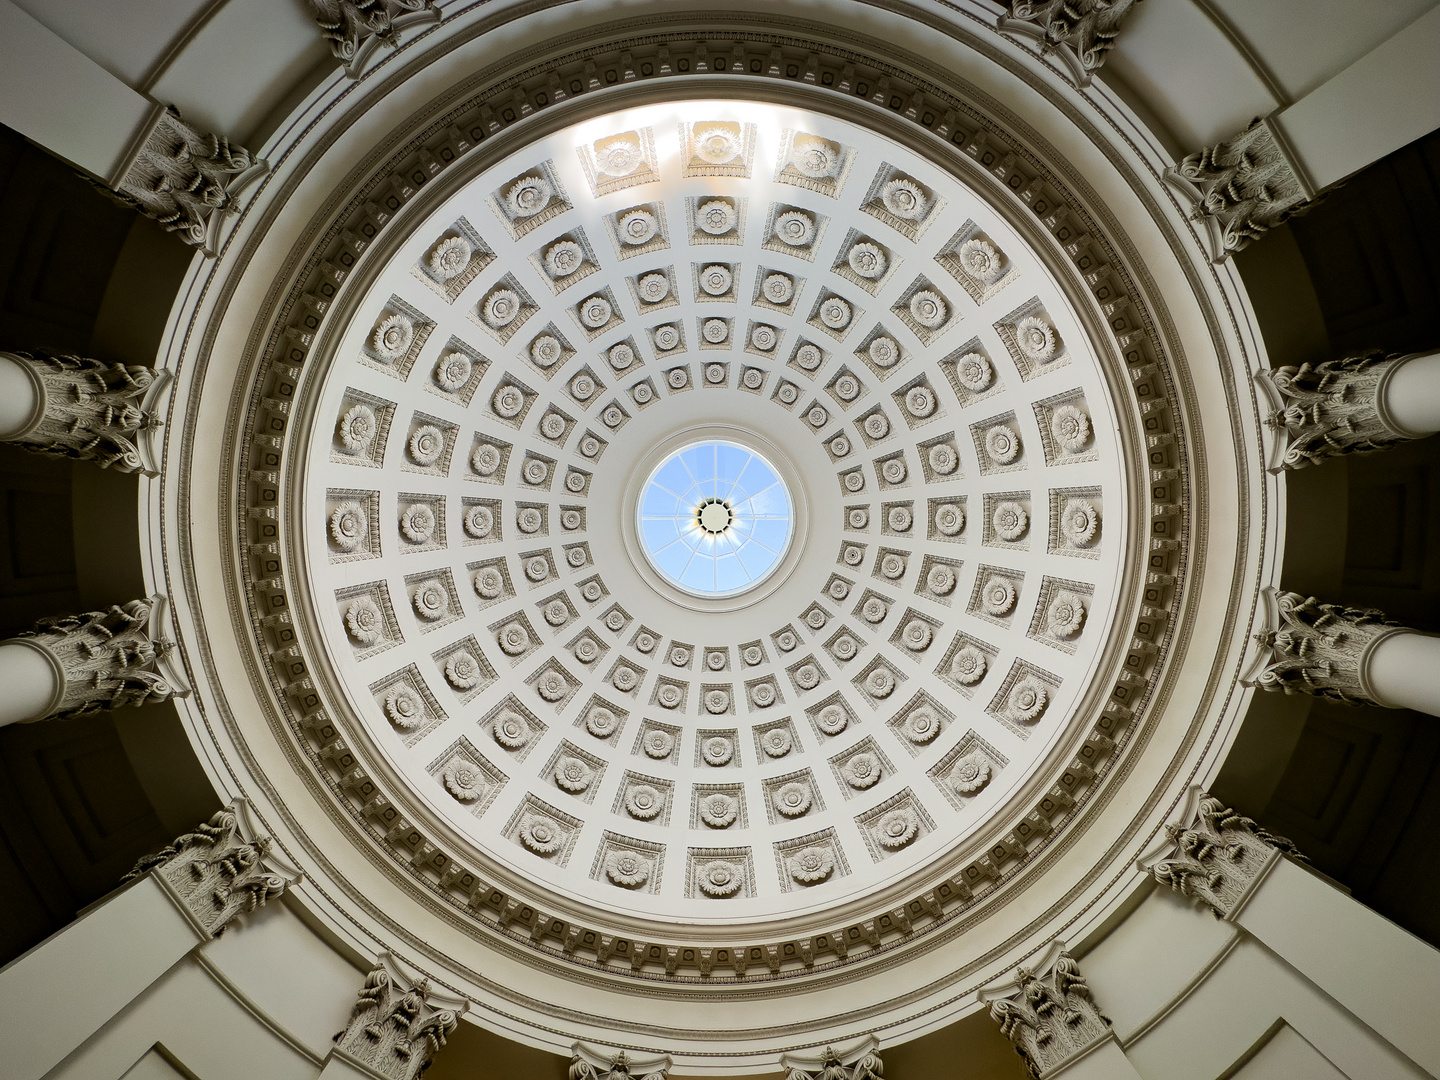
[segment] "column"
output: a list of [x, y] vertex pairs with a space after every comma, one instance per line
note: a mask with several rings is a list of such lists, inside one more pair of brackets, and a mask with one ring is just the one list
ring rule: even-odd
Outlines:
[[1288, 441], [1280, 467], [1295, 470], [1339, 456], [1369, 453], [1440, 431], [1440, 353], [1388, 355], [1375, 351], [1319, 363], [1276, 368], [1269, 373], [1270, 381], [1286, 405], [1267, 419], [1267, 426], [1284, 432]]
[[36, 426], [44, 415], [44, 388], [37, 375], [32, 374], [30, 366], [22, 359], [13, 354], [0, 352], [0, 441], [15, 441]]
[[0, 1013], [0, 1045], [6, 1046], [5, 1075], [16, 1080], [38, 1080], [89, 1038], [199, 944], [221, 933], [237, 916], [264, 906], [300, 877], [297, 870], [271, 861], [269, 838], [255, 837], [244, 801], [239, 801], [158, 852], [141, 860], [125, 880], [129, 886], [111, 895], [72, 924], [0, 971], [0, 997], [7, 1005]]
[[154, 668], [160, 651], [166, 646], [151, 637], [151, 623], [158, 597], [94, 612], [43, 620], [32, 631], [0, 643], [0, 684], [6, 691], [0, 698], [0, 726], [52, 717], [66, 719], [101, 711], [170, 698], [174, 687]]
[[1273, 835], [1209, 795], [1200, 794], [1196, 808], [1183, 822], [1165, 826], [1173, 845], [1166, 856], [1148, 866], [1152, 875], [1161, 883], [1209, 908], [1218, 917], [1241, 927], [1345, 1009], [1430, 1073], [1440, 1073], [1440, 1031], [1433, 1022], [1433, 1001], [1440, 988], [1440, 953], [1299, 865], [1305, 860], [1289, 841]]
[[1440, 716], [1440, 639], [1390, 622], [1380, 611], [1325, 603], [1290, 592], [1274, 593], [1270, 626], [1255, 635], [1258, 644], [1270, 650], [1270, 660], [1253, 684], [1264, 690], [1308, 694], [1346, 703], [1415, 709]]
[[143, 408], [143, 402], [158, 378], [151, 368], [108, 363], [64, 353], [37, 350], [0, 353], [0, 438], [37, 453], [88, 461], [121, 472], [146, 471], [140, 445], [142, 434], [160, 426], [159, 417]]
[[[129, 86], [9, 1], [0, 0], [0, 120], [51, 152], [101, 180], [121, 202], [154, 219], [186, 242], [213, 256], [221, 217], [232, 210], [234, 180], [255, 175], [250, 154], [221, 136], [196, 130], [184, 121], [174, 107], [163, 107]], [[391, 6], [409, 6], [422, 0], [388, 0]]]
[[122, 161], [156, 105], [9, 1], [0, 0], [0, 113], [0, 121], [61, 158], [98, 177], [109, 177]]
[[879, 1051], [879, 1041], [872, 1035], [855, 1044], [838, 1048], [829, 1045], [820, 1050], [803, 1053], [788, 1053], [781, 1056], [780, 1064], [785, 1073], [785, 1080], [882, 1080], [884, 1068]]
[[1007, 11], [997, 22], [998, 29], [1013, 36], [1035, 39], [1046, 52], [1057, 51], [1082, 86], [1089, 84], [1091, 75], [1102, 66], [1109, 50], [1113, 48], [1123, 20], [1138, 0], [1068, 0], [1062, 3], [1055, 0], [1004, 0]]
[[638, 1055], [633, 1057], [624, 1050], [601, 1049], [577, 1042], [572, 1046], [572, 1059], [568, 1071], [568, 1080], [667, 1080], [671, 1063], [670, 1056]]
[[468, 1003], [432, 991], [427, 979], [413, 975], [391, 955], [384, 952], [364, 982], [344, 1031], [337, 1035], [335, 1048], [326, 1059], [320, 1075], [325, 1080], [343, 1077], [383, 1077], [389, 1080], [418, 1080], [454, 1030]]
[[1402, 628], [1398, 628], [1375, 642], [1362, 666], [1362, 675], [1376, 704], [1394, 708], [1405, 708], [1440, 716], [1440, 638]]
[[1064, 1070], [1065, 1076], [1085, 1080], [1139, 1080], [1139, 1075], [1128, 1061], [1111, 1028], [1110, 1022], [1094, 1001], [1076, 960], [1066, 953], [1063, 942], [1053, 942], [1038, 967], [1018, 967], [1012, 979], [980, 989], [979, 999], [990, 1005], [990, 1014], [1035, 1077], [1045, 1078]]
[[1206, 226], [1215, 262], [1222, 261], [1290, 217], [1303, 212], [1323, 190], [1440, 126], [1440, 66], [1433, 62], [1440, 48], [1440, 8], [1432, 9], [1298, 101], [1256, 122], [1236, 136], [1183, 158], [1164, 178], [1192, 204], [1192, 217]]

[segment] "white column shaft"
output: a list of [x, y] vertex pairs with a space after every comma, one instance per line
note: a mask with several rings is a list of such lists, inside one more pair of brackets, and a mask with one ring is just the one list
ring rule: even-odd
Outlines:
[[1440, 638], [1412, 631], [1390, 635], [1380, 640], [1368, 658], [1367, 673], [1371, 688], [1378, 699], [1390, 707], [1407, 708], [1440, 716]]
[[0, 726], [41, 718], [59, 690], [55, 670], [45, 656], [35, 648], [15, 642], [0, 644], [0, 710]]
[[1396, 368], [1385, 384], [1383, 404], [1391, 419], [1410, 433], [1432, 433], [1440, 431], [1440, 351], [1414, 357]]
[[22, 433], [34, 419], [40, 403], [35, 383], [21, 363], [0, 351], [0, 440], [12, 439]]

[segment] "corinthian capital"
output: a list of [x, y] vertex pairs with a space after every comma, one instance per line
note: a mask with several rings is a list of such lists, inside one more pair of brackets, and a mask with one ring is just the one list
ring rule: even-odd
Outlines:
[[577, 1042], [572, 1048], [572, 1059], [568, 1071], [568, 1080], [666, 1080], [671, 1062], [669, 1056], [641, 1055], [633, 1057], [624, 1050], [612, 1051], [604, 1050]]
[[389, 954], [383, 954], [361, 988], [344, 1031], [336, 1036], [336, 1053], [363, 1064], [367, 1071], [394, 1080], [416, 1080], [446, 1043], [466, 1005], [462, 1000], [434, 993], [427, 979], [411, 977]]
[[186, 243], [214, 254], [214, 233], [221, 215], [234, 211], [232, 188], [237, 177], [250, 171], [255, 164], [247, 149], [230, 143], [226, 136], [200, 131], [184, 120], [173, 106], [156, 110], [149, 127], [111, 184], [113, 196], [180, 237]]
[[1381, 611], [1326, 603], [1291, 592], [1273, 593], [1272, 625], [1254, 635], [1257, 642], [1271, 651], [1270, 659], [1254, 683], [1268, 691], [1308, 694], [1350, 704], [1379, 704], [1382, 699], [1374, 693], [1367, 675], [1367, 662], [1374, 645], [1397, 630], [1396, 624], [1385, 619]]
[[1270, 380], [1286, 404], [1267, 419], [1268, 426], [1285, 431], [1289, 440], [1281, 462], [1282, 468], [1299, 469], [1334, 457], [1375, 452], [1426, 434], [1408, 431], [1394, 420], [1386, 404], [1386, 390], [1392, 375], [1413, 356], [1372, 351], [1311, 365], [1277, 367], [1270, 374]]
[[1188, 155], [1164, 176], [1192, 205], [1191, 218], [1204, 223], [1210, 236], [1212, 258], [1219, 263], [1289, 218], [1310, 209], [1316, 194], [1270, 118], [1256, 119], [1249, 127], [1232, 138]]
[[244, 801], [238, 801], [156, 853], [142, 858], [123, 880], [128, 881], [153, 872], [194, 921], [197, 927], [208, 936], [219, 936], [236, 916], [255, 910], [280, 895], [301, 876], [296, 870], [272, 858], [270, 837], [254, 835]]
[[399, 45], [397, 31], [411, 22], [437, 21], [440, 17], [434, 0], [309, 0], [316, 21], [334, 56], [342, 62], [353, 77], [365, 57], [376, 45], [382, 43], [394, 49]]
[[1038, 38], [1045, 50], [1060, 49], [1082, 83], [1088, 82], [1089, 76], [1103, 65], [1108, 51], [1113, 48], [1123, 19], [1139, 0], [1007, 0], [1008, 14], [999, 21], [1000, 30], [1023, 33]]
[[19, 369], [28, 381], [30, 417], [27, 423], [4, 434], [3, 438], [35, 453], [90, 461], [119, 472], [146, 471], [137, 441], [143, 433], [160, 426], [159, 418], [144, 408], [145, 400], [159, 379], [151, 368], [108, 363], [68, 354], [35, 350], [27, 352], [0, 352], [0, 362]]
[[1268, 832], [1251, 819], [1240, 815], [1209, 794], [1200, 794], [1194, 810], [1182, 824], [1166, 824], [1169, 847], [1158, 860], [1144, 862], [1156, 880], [1182, 895], [1193, 898], [1211, 909], [1218, 919], [1232, 915], [1276, 850], [1300, 859], [1304, 858], [1291, 841]]
[[27, 647], [42, 654], [51, 667], [50, 702], [38, 714], [19, 719], [73, 718], [107, 710], [164, 700], [174, 694], [174, 686], [155, 668], [164, 645], [154, 638], [153, 616], [160, 598], [144, 601], [135, 601], [103, 611], [43, 619], [30, 631], [2, 644]]
[[982, 991], [982, 999], [990, 1002], [990, 1014], [1036, 1078], [1047, 1075], [1109, 1033], [1110, 1022], [1096, 1006], [1077, 962], [1061, 946], [1051, 945], [1052, 956], [1041, 968], [1018, 967], [1012, 983], [995, 991]]

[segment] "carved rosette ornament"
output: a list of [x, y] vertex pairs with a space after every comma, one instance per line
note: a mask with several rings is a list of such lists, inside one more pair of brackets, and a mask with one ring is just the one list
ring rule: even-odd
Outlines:
[[1038, 972], [1022, 966], [1016, 970], [1014, 993], [990, 1001], [990, 1013], [1035, 1077], [1045, 1076], [1067, 1062], [1074, 1056], [1108, 1034], [1111, 1022], [1096, 1006], [1076, 961], [1061, 949], [1047, 971]]
[[1001, 29], [1014, 29], [1014, 23], [1029, 24], [1041, 39], [1047, 51], [1063, 45], [1073, 50], [1084, 76], [1089, 76], [1103, 65], [1108, 51], [1113, 48], [1123, 19], [1138, 0], [1008, 0], [1008, 17], [1001, 19]]
[[139, 433], [160, 427], [160, 419], [141, 405], [158, 378], [151, 368], [108, 363], [68, 354], [34, 350], [27, 352], [0, 352], [0, 364], [7, 361], [23, 368], [33, 384], [38, 404], [27, 427], [6, 439], [38, 454], [92, 461], [121, 472], [147, 471], [135, 441]]
[[1394, 421], [1385, 405], [1385, 388], [1393, 373], [1414, 355], [1385, 354], [1372, 351], [1314, 364], [1279, 367], [1270, 372], [1270, 380], [1285, 402], [1285, 407], [1268, 417], [1267, 426], [1284, 430], [1289, 440], [1280, 466], [1287, 469], [1299, 469], [1334, 457], [1378, 451], [1426, 434], [1408, 431]]
[[1208, 225], [1214, 261], [1220, 262], [1291, 217], [1309, 209], [1317, 195], [1287, 151], [1271, 120], [1256, 118], [1249, 127], [1231, 139], [1193, 153], [1165, 173], [1165, 178], [1192, 200], [1191, 218]]
[[235, 212], [230, 182], [255, 165], [249, 152], [221, 135], [199, 131], [184, 120], [172, 105], [156, 113], [147, 136], [112, 186], [114, 197], [178, 235], [187, 244], [206, 249], [214, 215]]
[[1166, 824], [1166, 832], [1173, 844], [1171, 855], [1149, 867], [1156, 880], [1182, 895], [1202, 902], [1219, 918], [1229, 918], [1276, 850], [1303, 861], [1304, 857], [1290, 840], [1270, 833], [1253, 820], [1237, 813], [1212, 796], [1203, 793], [1188, 825]]
[[153, 871], [166, 889], [192, 917], [198, 929], [211, 938], [219, 936], [236, 916], [253, 911], [279, 896], [300, 877], [292, 868], [270, 864], [271, 839], [263, 835], [247, 841], [242, 828], [243, 804], [238, 803], [220, 812], [156, 853], [142, 857], [122, 881], [128, 882]]
[[405, 16], [422, 13], [438, 20], [439, 16], [434, 0], [310, 0], [315, 20], [335, 57], [348, 66], [360, 56], [369, 43], [378, 42], [393, 48], [398, 47], [397, 31], [403, 25], [396, 22]]
[[174, 693], [174, 686], [155, 668], [159, 655], [169, 644], [155, 640], [151, 633], [152, 614], [160, 597], [145, 601], [137, 600], [111, 609], [40, 620], [32, 630], [9, 641], [40, 651], [50, 663], [56, 678], [52, 701], [40, 718], [70, 719], [112, 709], [165, 700]]
[[603, 1050], [577, 1042], [572, 1048], [572, 1058], [568, 1071], [568, 1080], [664, 1080], [668, 1077], [671, 1060], [668, 1056], [641, 1056], [633, 1059], [625, 1050], [612, 1051]]
[[1369, 658], [1381, 638], [1389, 636], [1396, 626], [1379, 611], [1322, 603], [1290, 591], [1274, 594], [1277, 624], [1254, 635], [1257, 642], [1271, 650], [1272, 657], [1254, 683], [1262, 689], [1290, 693], [1304, 693], [1348, 704], [1383, 704], [1370, 685], [1367, 673]]
[[872, 1036], [857, 1044], [843, 1049], [827, 1046], [818, 1053], [782, 1055], [781, 1066], [785, 1071], [785, 1080], [883, 1080], [884, 1068], [880, 1055], [878, 1041]]
[[365, 1066], [365, 1072], [394, 1080], [415, 1080], [429, 1067], [435, 1054], [445, 1046], [466, 1006], [462, 1001], [432, 993], [427, 978], [411, 979], [388, 954], [382, 954], [375, 968], [367, 976], [344, 1030], [335, 1036], [336, 1054]]

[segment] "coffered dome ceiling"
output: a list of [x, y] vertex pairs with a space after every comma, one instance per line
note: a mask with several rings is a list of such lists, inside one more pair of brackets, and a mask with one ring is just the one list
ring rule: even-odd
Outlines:
[[182, 707], [219, 787], [246, 796], [306, 877], [294, 899], [357, 952], [389, 948], [475, 1003], [478, 1021], [556, 1049], [578, 1038], [664, 1053], [718, 1073], [744, 1071], [794, 1039], [920, 1033], [974, 1006], [974, 988], [1054, 937], [1104, 918], [1113, 884], [1229, 736], [1240, 646], [1273, 557], [1245, 302], [1159, 184], [1157, 154], [1129, 143], [1111, 103], [1051, 89], [1043, 59], [954, 31], [943, 47], [976, 63], [973, 85], [813, 27], [606, 28], [554, 43], [522, 20], [449, 24], [427, 52], [402, 49], [377, 69], [389, 84], [324, 87], [267, 152], [274, 169], [175, 315], [168, 471], [150, 513], [156, 589], [176, 597], [179, 645], [196, 691]]
[[1068, 727], [1086, 696], [1113, 619], [1127, 503], [1114, 414], [1093, 349], [1060, 288], [1019, 235], [957, 178], [879, 134], [811, 111], [703, 98], [604, 115], [526, 145], [487, 168], [410, 230], [338, 336], [306, 452], [303, 542], [324, 645], [368, 738], [409, 790], [466, 839], [475, 860], [597, 908], [713, 924], [824, 910], [947, 858], [1009, 800]]

